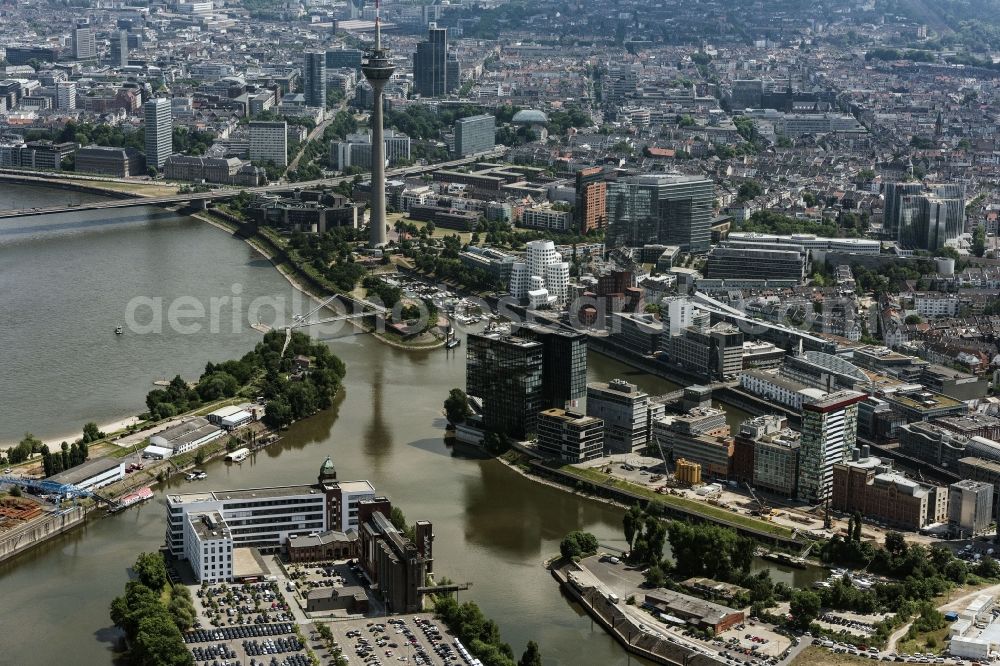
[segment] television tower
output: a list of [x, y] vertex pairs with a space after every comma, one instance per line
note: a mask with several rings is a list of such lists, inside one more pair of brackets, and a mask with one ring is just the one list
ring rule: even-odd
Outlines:
[[380, 2], [376, 0], [375, 37], [375, 46], [367, 53], [362, 65], [362, 71], [372, 87], [373, 93], [371, 156], [372, 170], [370, 230], [370, 243], [372, 247], [381, 247], [387, 244], [385, 213], [385, 148], [383, 134], [383, 94], [384, 88], [394, 72], [388, 50], [383, 48], [381, 42]]

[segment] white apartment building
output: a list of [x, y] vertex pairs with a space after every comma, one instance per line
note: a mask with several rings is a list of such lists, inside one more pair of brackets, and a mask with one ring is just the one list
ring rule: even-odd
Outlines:
[[921, 317], [954, 317], [959, 314], [960, 306], [959, 300], [957, 294], [929, 293], [918, 293], [914, 295], [914, 308]]
[[56, 108], [59, 110], [76, 110], [76, 83], [72, 81], [59, 81], [55, 83], [56, 91]]
[[561, 255], [557, 252], [552, 241], [540, 240], [528, 242], [525, 262], [515, 262], [511, 271], [510, 292], [516, 298], [521, 299], [528, 298], [533, 309], [545, 305], [559, 307], [565, 305], [568, 294], [569, 274], [569, 264], [562, 261]]
[[572, 216], [570, 212], [557, 210], [550, 207], [533, 207], [524, 209], [521, 219], [520, 226], [530, 228], [565, 232], [569, 231], [572, 225]]
[[287, 135], [287, 123], [283, 121], [250, 121], [249, 126], [249, 156], [252, 161], [266, 162], [273, 161], [275, 165], [284, 167], [288, 165], [287, 146], [288, 142]]

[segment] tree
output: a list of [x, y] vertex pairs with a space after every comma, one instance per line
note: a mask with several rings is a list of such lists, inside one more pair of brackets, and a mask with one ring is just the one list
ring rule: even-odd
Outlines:
[[902, 534], [894, 531], [888, 531], [885, 536], [885, 548], [888, 553], [895, 557], [897, 557], [905, 553], [907, 549], [906, 543]]
[[402, 533], [406, 531], [408, 527], [405, 515], [399, 507], [394, 506], [391, 510], [390, 517], [390, 521], [397, 530]]
[[921, 317], [917, 314], [909, 314], [904, 320], [906, 324], [911, 325], [918, 324], [922, 321]]
[[973, 254], [977, 257], [983, 257], [985, 253], [986, 243], [985, 226], [980, 225], [975, 228], [973, 235], [973, 244], [972, 248]]
[[140, 583], [154, 591], [162, 589], [167, 583], [168, 579], [165, 563], [162, 554], [158, 552], [144, 553], [139, 555], [133, 567]]
[[644, 574], [644, 578], [647, 585], [655, 588], [662, 587], [666, 581], [666, 576], [661, 566], [657, 563], [649, 567]]
[[518, 662], [518, 666], [542, 666], [542, 661], [538, 645], [533, 641], [529, 641], [525, 650]]
[[99, 431], [97, 424], [93, 422], [87, 422], [83, 428], [82, 443], [87, 444], [97, 441], [106, 437], [105, 433]]
[[810, 625], [819, 615], [821, 608], [821, 599], [817, 594], [809, 590], [796, 590], [793, 594], [790, 603], [790, 613], [792, 616], [792, 622], [795, 627], [803, 630], [807, 629]]
[[641, 526], [642, 510], [638, 505], [634, 505], [627, 511], [623, 517], [623, 522], [624, 534], [630, 550], [632, 549], [632, 545], [637, 531]]
[[456, 425], [464, 422], [465, 418], [471, 415], [472, 411], [469, 405], [467, 396], [465, 392], [458, 388], [452, 388], [444, 404], [447, 419], [450, 424]]
[[563, 558], [568, 559], [578, 558], [595, 554], [599, 545], [597, 538], [592, 534], [588, 532], [578, 531], [573, 531], [566, 535], [560, 544], [560, 552]]
[[862, 532], [862, 527], [863, 521], [860, 512], [855, 512], [854, 517], [854, 526], [852, 536], [853, 541], [857, 542], [861, 542]]

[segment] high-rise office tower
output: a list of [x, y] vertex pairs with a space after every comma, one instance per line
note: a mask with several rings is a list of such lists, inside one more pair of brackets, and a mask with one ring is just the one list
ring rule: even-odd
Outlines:
[[856, 445], [858, 403], [865, 400], [866, 394], [854, 391], [845, 390], [829, 394], [820, 400], [803, 405], [799, 465], [798, 490], [799, 498], [811, 502], [824, 502], [831, 497], [834, 465], [845, 461], [849, 452]]
[[373, 105], [371, 121], [372, 135], [372, 160], [371, 214], [369, 226], [370, 244], [374, 247], [383, 247], [387, 242], [387, 233], [385, 219], [385, 157], [383, 107], [384, 87], [394, 73], [394, 67], [390, 59], [388, 50], [381, 46], [380, 4], [376, 1], [376, 31], [374, 48], [367, 53], [361, 69], [373, 90]]
[[144, 130], [146, 159], [147, 165], [160, 169], [172, 152], [172, 113], [170, 100], [165, 98], [155, 98], [147, 101], [144, 105]]
[[306, 106], [313, 107], [326, 108], [326, 51], [307, 51], [304, 55], [304, 92]]
[[484, 425], [491, 430], [523, 441], [535, 433], [538, 413], [544, 408], [542, 389], [543, 381], [543, 347], [541, 343], [498, 333], [487, 332], [482, 334], [468, 334], [467, 339], [467, 364], [466, 393], [482, 399]]
[[561, 328], [526, 322], [517, 325], [512, 331], [519, 337], [540, 342], [543, 346], [543, 366], [542, 399], [545, 408], [576, 409], [582, 399], [586, 398], [587, 386], [587, 338], [586, 334]]
[[97, 54], [96, 39], [93, 29], [88, 22], [78, 22], [72, 33], [74, 58], [78, 60], [86, 60], [96, 58]]
[[454, 129], [455, 147], [454, 151], [457, 156], [466, 156], [489, 151], [495, 148], [496, 131], [495, 116], [488, 114], [460, 118], [455, 122]]
[[584, 234], [592, 230], [603, 228], [607, 223], [606, 210], [606, 201], [607, 185], [604, 179], [603, 169], [598, 166], [579, 170], [576, 174], [576, 188], [575, 207], [574, 211], [579, 233]]
[[686, 252], [707, 252], [710, 245], [710, 226], [714, 204], [714, 186], [711, 180], [695, 176], [675, 175], [648, 175], [629, 178], [608, 185], [606, 199], [609, 245], [639, 247], [648, 244], [676, 245]]
[[56, 108], [59, 110], [76, 110], [76, 83], [72, 81], [58, 81], [56, 84]]
[[447, 80], [447, 28], [437, 28], [436, 23], [430, 23], [428, 39], [417, 44], [417, 50], [413, 57], [414, 85], [416, 92], [423, 97], [430, 97], [443, 96], [448, 91]]
[[905, 248], [914, 249], [934, 250], [945, 245], [946, 241], [956, 238], [964, 232], [965, 218], [965, 190], [962, 184], [930, 184], [925, 187], [920, 184], [906, 183], [891, 183], [886, 185], [883, 228]]
[[112, 37], [111, 44], [111, 49], [110, 58], [113, 66], [120, 67], [128, 67], [129, 45], [129, 32], [126, 30], [121, 30]]
[[283, 121], [251, 121], [249, 125], [249, 155], [251, 160], [262, 162], [272, 162], [278, 166], [287, 166], [288, 162], [287, 151], [287, 123]]
[[446, 58], [446, 69], [445, 92], [449, 94], [459, 91], [461, 82], [461, 68], [457, 53], [453, 51], [448, 51]]

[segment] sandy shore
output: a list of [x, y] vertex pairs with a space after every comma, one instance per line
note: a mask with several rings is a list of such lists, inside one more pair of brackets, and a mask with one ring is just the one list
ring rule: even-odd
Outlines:
[[[136, 415], [98, 426], [100, 431], [109, 434], [124, 430], [133, 425], [140, 423], [139, 419]], [[75, 432], [56, 437], [52, 437], [43, 439], [42, 443], [52, 449], [53, 447], [58, 448], [64, 440], [71, 443], [82, 438], [82, 425], [81, 429]], [[6, 449], [18, 445], [17, 441], [0, 442], [0, 449]]]

